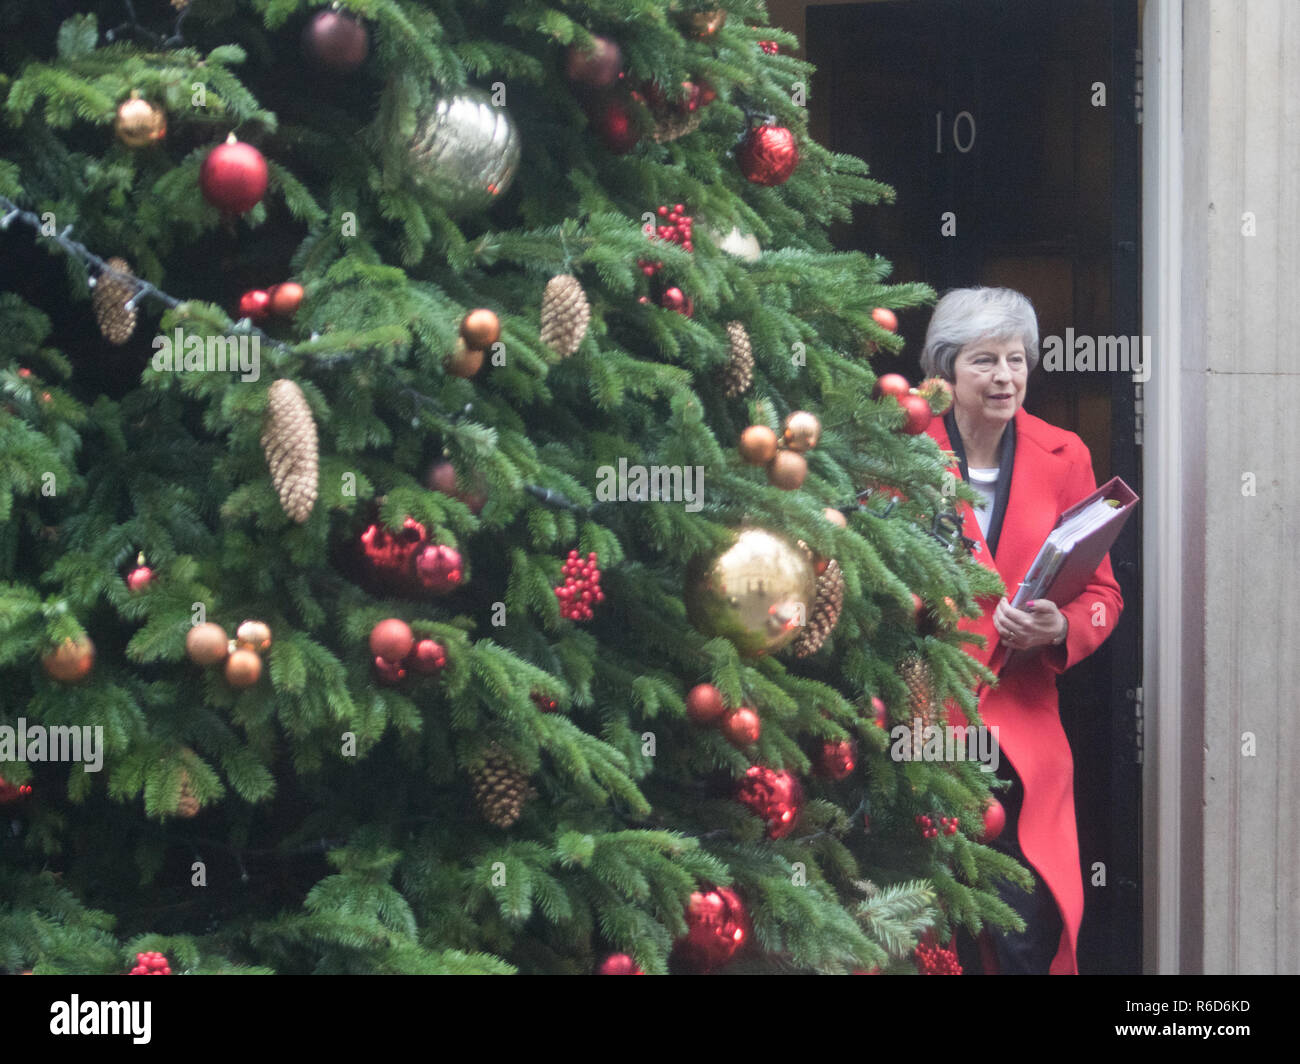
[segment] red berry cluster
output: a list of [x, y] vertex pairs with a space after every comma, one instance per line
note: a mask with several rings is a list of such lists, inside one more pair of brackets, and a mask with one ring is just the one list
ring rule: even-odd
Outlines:
[[954, 951], [936, 946], [918, 945], [914, 951], [920, 975], [962, 975], [962, 968]]
[[600, 587], [600, 570], [597, 563], [597, 553], [589, 552], [586, 561], [582, 560], [577, 550], [571, 550], [562, 569], [564, 584], [553, 589], [560, 602], [560, 611], [564, 618], [574, 620], [589, 620], [593, 617], [592, 605], [604, 601], [604, 594]]
[[956, 833], [959, 825], [959, 817], [941, 817], [937, 828], [931, 817], [919, 813], [914, 819], [921, 830], [922, 838], [934, 838], [940, 834], [951, 835]]
[[[658, 208], [657, 213], [660, 218], [665, 220], [656, 226], [646, 225], [645, 231], [656, 238], [680, 245], [688, 252], [693, 252], [693, 217], [685, 214], [683, 203], [671, 206], [663, 205]], [[663, 268], [663, 261], [652, 261], [645, 259], [639, 259], [638, 264], [643, 274], [651, 278]]]
[[161, 953], [152, 951], [137, 953], [136, 958], [136, 966], [127, 974], [132, 975], [168, 975], [172, 974], [167, 958]]
[[758, 42], [760, 47], [764, 53], [771, 54], [778, 54], [779, 50], [779, 46], [777, 42], [768, 40]]

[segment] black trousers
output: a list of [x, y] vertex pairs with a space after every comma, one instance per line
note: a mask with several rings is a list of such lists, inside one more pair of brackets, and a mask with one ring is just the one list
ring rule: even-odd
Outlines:
[[[1034, 875], [1035, 889], [1031, 894], [1005, 882], [999, 885], [998, 896], [1023, 918], [1026, 925], [1026, 932], [1018, 933], [988, 929], [1000, 974], [1048, 974], [1051, 962], [1058, 951], [1063, 922], [1051, 891], [1038, 876]], [[1022, 782], [1008, 759], [1002, 758], [997, 771], [998, 778], [1011, 781], [1012, 787], [997, 794], [1006, 811], [1006, 825], [1001, 835], [989, 846], [1013, 857], [1033, 872], [1018, 844], [1018, 822], [1024, 794]], [[983, 974], [984, 967], [978, 943], [963, 930], [957, 937], [959, 961], [965, 974]]]

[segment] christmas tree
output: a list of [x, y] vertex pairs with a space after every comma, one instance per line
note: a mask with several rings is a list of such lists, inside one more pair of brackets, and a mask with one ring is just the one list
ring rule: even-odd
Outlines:
[[889, 729], [975, 716], [974, 686], [992, 678], [968, 656], [957, 621], [1001, 585], [969, 553], [950, 517], [959, 485], [923, 427], [947, 396], [876, 379], [903, 345], [889, 311], [933, 300], [925, 285], [887, 283], [887, 261], [833, 250], [828, 226], [893, 198], [858, 159], [829, 154], [809, 138], [803, 103], [810, 70], [756, 0], [717, 9], [681, 2], [497, 0], [111, 0], [78, 4], [15, 0], [0, 8], [1, 383], [0, 803], [13, 828], [0, 841], [0, 968], [51, 972], [401, 972], [934, 971], [955, 930], [1018, 924], [993, 887], [1025, 871], [980, 843], [991, 775], [971, 761], [913, 759]]

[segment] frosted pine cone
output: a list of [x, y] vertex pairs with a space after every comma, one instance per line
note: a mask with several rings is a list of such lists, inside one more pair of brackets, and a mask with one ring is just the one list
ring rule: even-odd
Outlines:
[[525, 803], [533, 794], [529, 778], [512, 758], [494, 744], [486, 754], [482, 763], [471, 771], [475, 800], [486, 819], [497, 827], [508, 828], [519, 820]]
[[740, 321], [732, 321], [726, 326], [729, 342], [729, 359], [724, 371], [724, 393], [727, 398], [734, 398], [744, 394], [751, 387], [753, 379], [754, 361], [750, 337]]
[[576, 352], [584, 337], [590, 321], [590, 306], [580, 282], [573, 275], [563, 274], [551, 278], [546, 287], [541, 309], [541, 341], [566, 358]]
[[810, 620], [794, 644], [795, 657], [802, 658], [810, 656], [820, 649], [837, 624], [842, 610], [845, 585], [843, 573], [837, 562], [830, 559], [825, 570], [818, 578], [816, 596]]
[[[92, 294], [92, 306], [100, 331], [109, 342], [115, 345], [124, 344], [133, 334], [136, 327], [138, 315], [134, 306], [127, 306], [136, 293], [136, 287], [128, 281], [121, 280], [104, 271], [99, 275]], [[107, 260], [106, 265], [119, 273], [133, 276], [128, 262], [119, 256]]]
[[300, 387], [291, 380], [281, 379], [274, 382], [269, 391], [266, 419], [261, 439], [272, 481], [284, 512], [296, 523], [304, 523], [312, 511], [318, 492], [318, 444], [316, 427], [307, 401]]

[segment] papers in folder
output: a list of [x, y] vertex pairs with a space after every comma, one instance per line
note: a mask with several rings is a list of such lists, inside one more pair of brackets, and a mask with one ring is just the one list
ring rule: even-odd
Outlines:
[[[1138, 501], [1138, 497], [1121, 478], [1115, 477], [1060, 516], [1056, 528], [1049, 534], [1011, 602], [1012, 607], [1022, 609], [1031, 600], [1046, 599], [1061, 607], [1074, 600], [1088, 584], [1127, 521]], [[1029, 657], [1038, 649], [1007, 651], [1004, 646], [1001, 651], [1005, 656], [1001, 667], [1005, 668]]]

